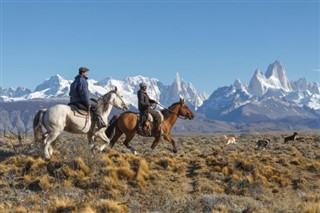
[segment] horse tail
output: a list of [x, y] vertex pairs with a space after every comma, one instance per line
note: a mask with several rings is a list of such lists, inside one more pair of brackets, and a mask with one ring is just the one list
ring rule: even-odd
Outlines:
[[43, 116], [46, 110], [47, 109], [42, 109], [38, 111], [34, 118], [33, 124], [34, 134], [34, 141], [37, 142], [41, 142], [42, 138], [43, 140], [43, 134], [42, 129], [43, 121], [42, 123]]
[[105, 132], [107, 137], [110, 139], [113, 137], [115, 131], [115, 127], [118, 119], [119, 117], [119, 115], [114, 115], [111, 120], [110, 119], [109, 125]]

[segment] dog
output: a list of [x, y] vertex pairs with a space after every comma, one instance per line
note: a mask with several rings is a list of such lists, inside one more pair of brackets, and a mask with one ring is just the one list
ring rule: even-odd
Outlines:
[[258, 140], [257, 143], [257, 149], [262, 148], [263, 149], [267, 148], [268, 144], [269, 146], [270, 140], [271, 139], [264, 139], [262, 140]]
[[225, 135], [223, 135], [224, 137], [227, 141], [226, 140], [227, 144], [225, 145], [229, 145], [228, 144], [232, 143], [236, 144], [236, 140], [235, 136], [228, 136], [228, 137]]
[[293, 140], [291, 141], [295, 141], [297, 137], [298, 133], [296, 132], [294, 132], [293, 135], [286, 137], [285, 137], [282, 135], [281, 135], [284, 139], [284, 143], [288, 143], [286, 142]]

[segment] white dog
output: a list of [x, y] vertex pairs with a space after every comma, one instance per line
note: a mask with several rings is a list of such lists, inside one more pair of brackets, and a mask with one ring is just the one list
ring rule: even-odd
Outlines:
[[236, 144], [236, 140], [235, 136], [228, 136], [228, 137], [225, 135], [223, 135], [226, 140], [227, 144], [226, 145], [233, 143]]

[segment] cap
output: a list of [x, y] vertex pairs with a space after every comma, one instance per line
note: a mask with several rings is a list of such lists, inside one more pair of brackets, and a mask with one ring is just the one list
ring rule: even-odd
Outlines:
[[89, 69], [85, 67], [80, 67], [79, 70], [79, 72], [85, 72], [89, 71]]
[[139, 84], [140, 88], [143, 87], [147, 87], [147, 84], [145, 83], [141, 83]]

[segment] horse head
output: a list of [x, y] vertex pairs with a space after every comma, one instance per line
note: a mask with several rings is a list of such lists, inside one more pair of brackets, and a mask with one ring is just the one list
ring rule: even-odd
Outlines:
[[129, 108], [126, 104], [123, 99], [123, 95], [121, 94], [117, 88], [116, 86], [115, 89], [102, 96], [102, 101], [104, 105], [108, 104], [109, 103], [113, 105], [115, 107], [124, 111], [128, 110]]
[[191, 120], [195, 117], [194, 116], [193, 112], [189, 109], [187, 105], [185, 104], [184, 99], [181, 99], [180, 97], [180, 101], [174, 104], [170, 107], [169, 108], [169, 109], [172, 113], [173, 109], [174, 108], [175, 108], [179, 106], [180, 107], [176, 109], [178, 110], [177, 113], [178, 115], [189, 119], [190, 120]]

